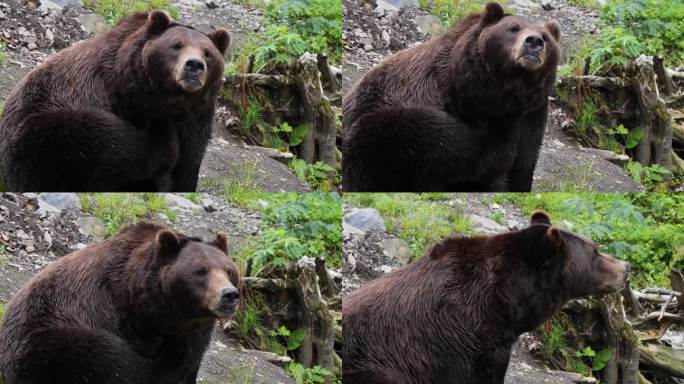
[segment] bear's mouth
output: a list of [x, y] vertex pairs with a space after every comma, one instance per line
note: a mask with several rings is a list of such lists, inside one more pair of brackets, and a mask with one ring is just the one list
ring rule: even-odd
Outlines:
[[538, 68], [542, 66], [543, 62], [541, 57], [538, 54], [526, 53], [519, 57], [518, 61], [520, 65], [524, 68], [529, 70], [533, 70]]
[[184, 92], [190, 93], [194, 93], [202, 89], [204, 85], [204, 81], [197, 77], [185, 77], [179, 81], [179, 85]]
[[232, 317], [235, 314], [237, 305], [231, 305], [233, 306], [225, 307], [220, 307], [212, 311], [214, 315], [218, 318], [224, 319]]

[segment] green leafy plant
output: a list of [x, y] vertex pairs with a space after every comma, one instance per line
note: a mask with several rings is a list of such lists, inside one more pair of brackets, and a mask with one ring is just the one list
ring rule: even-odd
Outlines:
[[490, 219], [497, 223], [501, 225], [505, 225], [505, 217], [504, 213], [500, 211], [495, 211], [497, 212], [493, 212], [490, 216]]
[[281, 355], [285, 355], [287, 351], [292, 351], [298, 349], [301, 345], [305, 337], [306, 331], [303, 327], [297, 330], [291, 331], [284, 326], [280, 326], [277, 330], [272, 330], [268, 333], [272, 339], [271, 349], [272, 351]]
[[311, 368], [305, 368], [302, 364], [295, 362], [290, 362], [286, 368], [293, 378], [298, 384], [309, 384], [326, 383], [326, 379], [334, 376], [334, 373], [317, 365]]
[[[301, 49], [301, 53], [307, 51], [313, 53], [326, 53], [333, 63], [339, 63], [341, 59], [342, 47], [342, 8], [340, 0], [272, 0], [265, 6], [264, 19], [268, 24], [287, 27], [283, 31], [297, 35], [296, 50], [292, 48], [287, 50], [293, 53]], [[295, 44], [295, 37], [291, 35], [289, 45]]]
[[671, 171], [657, 164], [653, 164], [649, 166], [644, 166], [638, 162], [634, 161], [629, 161], [625, 166], [625, 168], [630, 175], [635, 181], [644, 185], [649, 190], [665, 190], [667, 189], [664, 177], [671, 175]]
[[328, 191], [331, 189], [332, 185], [329, 175], [332, 173], [336, 172], [336, 169], [321, 161], [319, 161], [313, 164], [308, 163], [301, 159], [296, 159], [296, 158], [289, 162], [289, 167], [293, 170], [294, 174], [301, 180], [306, 182], [312, 189], [322, 191]]

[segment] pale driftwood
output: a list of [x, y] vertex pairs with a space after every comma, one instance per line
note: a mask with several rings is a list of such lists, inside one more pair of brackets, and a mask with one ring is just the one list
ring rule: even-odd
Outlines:
[[245, 74], [240, 74], [230, 75], [226, 77], [226, 82], [233, 85], [244, 84], [248, 84], [260, 86], [273, 89], [276, 89], [288, 86], [293, 84], [293, 79], [284, 75], [278, 75], [254, 73], [247, 73]]
[[684, 353], [661, 344], [642, 344], [639, 348], [640, 362], [651, 369], [662, 373], [666, 375], [672, 376], [680, 378], [684, 378]]
[[669, 299], [669, 295], [664, 294], [664, 295], [659, 294], [643, 293], [636, 291], [632, 291], [633, 295], [637, 300], [651, 302], [660, 304], [668, 300]]
[[669, 295], [673, 294], [678, 297], [682, 295], [680, 291], [663, 288], [652, 287], [650, 288], [646, 288], [642, 290], [641, 289], [641, 293], [648, 294]]
[[254, 290], [263, 290], [271, 292], [276, 292], [288, 289], [294, 285], [290, 281], [282, 280], [284, 279], [272, 278], [248, 277], [244, 277], [242, 280], [243, 287], [247, 289]]
[[646, 322], [652, 320], [660, 318], [666, 320], [670, 320], [675, 321], [681, 324], [684, 324], [684, 316], [679, 315], [666, 312], [661, 315], [660, 311], [656, 311], [650, 313], [643, 317], [632, 321], [632, 325], [635, 326]]
[[669, 304], [670, 304], [675, 296], [674, 294], [671, 294], [666, 301], [662, 303], [661, 308], [660, 314], [658, 318], [658, 322], [660, 322], [665, 314]]
[[[672, 268], [670, 272], [670, 280], [672, 289], [679, 292], [684, 292], [684, 277], [679, 269]], [[681, 166], [682, 168], [678, 170], [684, 173], [684, 164], [680, 165], [677, 160], [681, 161], [673, 151], [673, 166], [676, 170]], [[681, 312], [682, 310], [682, 303], [678, 299], [678, 311]]]

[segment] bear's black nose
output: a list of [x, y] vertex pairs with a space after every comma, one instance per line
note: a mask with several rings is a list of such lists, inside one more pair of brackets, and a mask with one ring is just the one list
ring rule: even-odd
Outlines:
[[220, 296], [221, 302], [228, 304], [232, 304], [239, 300], [240, 296], [239, 292], [236, 288], [232, 287], [227, 287], [229, 288], [225, 288], [221, 291]]
[[542, 50], [544, 46], [544, 41], [542, 37], [538, 35], [530, 35], [525, 38], [524, 43], [526, 49], [531, 52], [538, 52]]
[[203, 61], [196, 59], [190, 59], [186, 61], [185, 66], [185, 70], [187, 74], [195, 76], [201, 75], [204, 71], [205, 69], [205, 65]]

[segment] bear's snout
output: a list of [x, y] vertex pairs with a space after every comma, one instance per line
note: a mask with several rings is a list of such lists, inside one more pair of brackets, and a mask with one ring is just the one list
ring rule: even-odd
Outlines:
[[204, 61], [200, 59], [195, 58], [191, 58], [186, 61], [184, 66], [186, 75], [193, 77], [199, 76], [204, 73], [206, 67]]
[[545, 44], [543, 39], [540, 35], [534, 34], [535, 35], [530, 35], [525, 38], [524, 42], [525, 54], [536, 54], [544, 49]]
[[600, 260], [602, 265], [603, 275], [602, 279], [604, 284], [601, 290], [604, 291], [613, 292], [622, 290], [626, 285], [628, 278], [628, 274], [631, 270], [631, 267], [629, 263], [625, 261], [619, 260], [609, 255], [604, 254], [600, 254]]
[[222, 305], [229, 307], [234, 309], [239, 302], [240, 298], [240, 294], [238, 290], [234, 287], [226, 287], [221, 291], [219, 299]]

